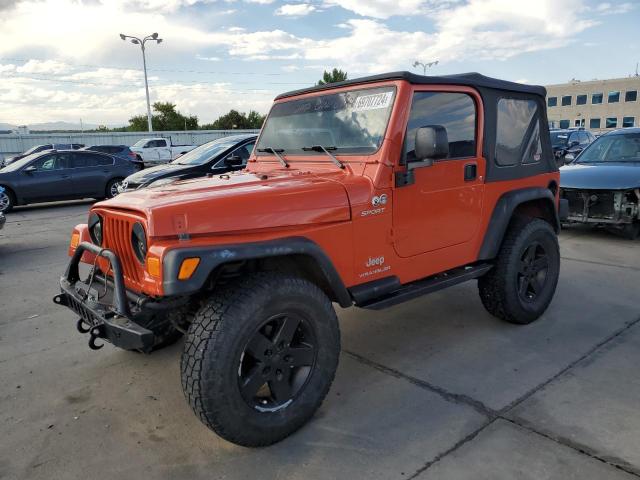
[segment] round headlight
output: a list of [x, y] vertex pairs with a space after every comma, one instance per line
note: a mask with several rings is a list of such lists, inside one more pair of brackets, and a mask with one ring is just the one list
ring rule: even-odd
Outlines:
[[144, 264], [146, 259], [147, 251], [147, 241], [145, 232], [143, 227], [141, 223], [136, 223], [133, 225], [131, 237], [132, 247], [135, 254], [140, 263]]
[[89, 218], [88, 224], [89, 234], [94, 244], [101, 246], [103, 241], [102, 228], [102, 220], [100, 216], [96, 213], [92, 213]]

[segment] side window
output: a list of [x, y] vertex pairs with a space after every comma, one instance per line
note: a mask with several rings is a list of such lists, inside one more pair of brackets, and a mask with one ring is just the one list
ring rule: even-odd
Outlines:
[[63, 156], [54, 154], [52, 155], [47, 155], [38, 159], [29, 165], [31, 166], [35, 166], [38, 170], [43, 171], [48, 171], [59, 170], [65, 168], [65, 164]]
[[233, 155], [237, 155], [241, 157], [245, 165], [247, 161], [250, 156], [255, 144], [256, 143], [251, 143], [246, 145], [245, 145], [235, 150], [232, 154]]
[[166, 140], [160, 139], [162, 140], [156, 140], [155, 143], [155, 147], [166, 147], [167, 145], [167, 144]]
[[498, 102], [495, 161], [498, 166], [511, 166], [540, 162], [542, 151], [540, 132], [540, 121], [537, 103], [533, 100], [525, 100], [501, 98]]
[[427, 126], [440, 125], [446, 129], [449, 143], [449, 154], [447, 159], [471, 157], [476, 156], [476, 106], [471, 96], [461, 93], [429, 92], [416, 92], [413, 97], [411, 109], [404, 142], [403, 157], [404, 162], [415, 160], [415, 135], [418, 128]]
[[95, 160], [98, 166], [109, 166], [114, 164], [114, 160], [112, 157], [105, 155], [95, 155], [96, 159]]
[[75, 153], [70, 155], [69, 169], [70, 168], [82, 168], [87, 166], [87, 158], [86, 160], [87, 155], [85, 154]]

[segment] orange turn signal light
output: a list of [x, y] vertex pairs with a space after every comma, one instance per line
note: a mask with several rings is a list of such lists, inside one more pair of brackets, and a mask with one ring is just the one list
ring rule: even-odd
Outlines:
[[146, 264], [148, 273], [153, 276], [158, 277], [160, 277], [160, 259], [156, 257], [148, 256], [146, 260]]
[[71, 237], [70, 246], [70, 247], [74, 249], [77, 248], [80, 242], [80, 234], [78, 233], [73, 233]]
[[187, 280], [192, 276], [200, 262], [200, 258], [196, 257], [186, 258], [182, 263], [178, 275], [178, 279], [183, 280]]

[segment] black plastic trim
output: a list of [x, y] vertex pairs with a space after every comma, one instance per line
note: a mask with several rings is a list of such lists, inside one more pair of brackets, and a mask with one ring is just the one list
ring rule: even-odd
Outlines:
[[357, 303], [357, 306], [368, 309], [379, 310], [414, 299], [418, 297], [444, 289], [479, 277], [483, 275], [494, 266], [485, 262], [484, 264], [470, 265], [462, 267], [409, 283], [394, 291], [388, 294], [384, 294], [361, 303]]
[[403, 80], [413, 84], [424, 85], [429, 85], [440, 84], [490, 88], [537, 95], [544, 98], [546, 97], [546, 90], [543, 86], [527, 85], [493, 78], [482, 75], [478, 73], [469, 73], [440, 76], [426, 76], [404, 71], [392, 72], [349, 80], [287, 92], [276, 97], [276, 100], [304, 94], [324, 91], [343, 87], [384, 81]]
[[351, 287], [349, 290], [357, 306], [364, 304], [376, 298], [378, 298], [391, 293], [402, 288], [402, 284], [397, 276], [390, 276]]
[[496, 257], [513, 214], [518, 205], [533, 200], [543, 200], [548, 201], [555, 218], [553, 226], [557, 233], [560, 229], [560, 222], [555, 204], [555, 198], [553, 194], [549, 189], [540, 187], [531, 187], [527, 188], [511, 191], [501, 196], [494, 209], [481, 247], [478, 260], [489, 260]]
[[[314, 259], [318, 264], [328, 284], [331, 288], [339, 304], [343, 307], [352, 306], [352, 300], [340, 276], [334, 267], [331, 261], [321, 248], [311, 240], [301, 237], [290, 237], [276, 240], [210, 247], [193, 247], [179, 248], [169, 251], [163, 259], [163, 290], [165, 296], [190, 294], [200, 291], [216, 268], [226, 263], [257, 259], [295, 255], [306, 255]], [[200, 263], [191, 278], [186, 280], [179, 280], [177, 276], [183, 260], [191, 257], [200, 257]]]

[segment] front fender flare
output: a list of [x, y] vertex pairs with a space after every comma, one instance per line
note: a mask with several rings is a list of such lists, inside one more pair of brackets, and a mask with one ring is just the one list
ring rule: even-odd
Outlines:
[[[276, 240], [229, 245], [223, 245], [208, 247], [198, 247], [178, 248], [165, 253], [163, 260], [163, 290], [165, 296], [190, 294], [201, 290], [214, 270], [225, 263], [293, 255], [307, 255], [315, 260], [333, 292], [339, 304], [343, 307], [352, 306], [352, 299], [341, 278], [329, 258], [315, 242], [302, 237], [290, 237]], [[187, 280], [179, 280], [177, 276], [183, 260], [190, 257], [198, 257], [202, 260], [191, 278]]]

